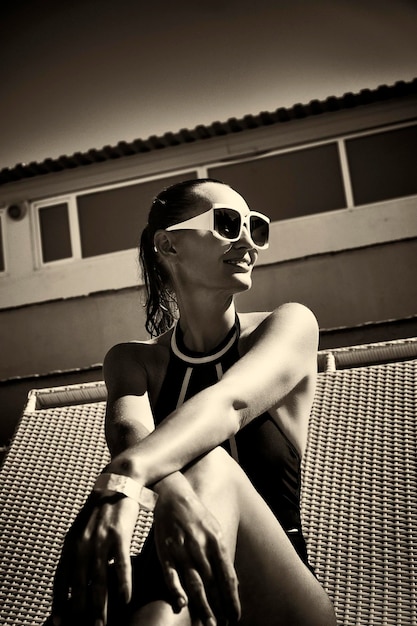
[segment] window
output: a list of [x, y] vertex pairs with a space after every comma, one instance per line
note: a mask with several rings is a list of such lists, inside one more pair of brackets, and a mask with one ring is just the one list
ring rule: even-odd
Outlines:
[[60, 203], [46, 206], [39, 207], [39, 225], [41, 241], [41, 251], [43, 264], [72, 257], [72, 251], [68, 207], [67, 203]]
[[[409, 123], [320, 141], [295, 147], [265, 152], [262, 156], [248, 155], [252, 142], [240, 154], [228, 145], [208, 150], [206, 158], [198, 151], [198, 165], [189, 165], [190, 156], [170, 156], [164, 167], [172, 167], [168, 174], [145, 177], [142, 171], [130, 168], [123, 182], [106, 183], [103, 175], [103, 186], [70, 193], [32, 202], [30, 230], [5, 220], [6, 212], [0, 209], [0, 273], [8, 272], [14, 264], [19, 270], [3, 288], [10, 306], [65, 297], [73, 297], [90, 293], [136, 287], [139, 279], [137, 249], [140, 232], [145, 224], [152, 199], [162, 188], [187, 179], [213, 177], [228, 183], [243, 195], [253, 209], [267, 213], [271, 218], [271, 245], [259, 257], [258, 266], [267, 266], [302, 258], [338, 252], [417, 236], [417, 184], [415, 156], [417, 125]], [[32, 235], [33, 255], [29, 241], [25, 245], [26, 257], [22, 258], [16, 246], [7, 246], [12, 230], [25, 242]], [[218, 161], [233, 153], [236, 158], [232, 161]], [[27, 289], [27, 282], [29, 276], [32, 289]], [[362, 203], [367, 205], [355, 210]]]
[[346, 141], [346, 146], [355, 204], [367, 204], [415, 194], [417, 193], [417, 125], [407, 127], [354, 138]]
[[146, 224], [149, 210], [153, 198], [164, 187], [197, 176], [196, 171], [185, 174], [172, 176], [164, 178], [81, 195], [77, 196], [78, 217], [80, 232], [82, 258], [90, 257], [138, 247], [140, 234]]
[[314, 147], [227, 165], [216, 166], [209, 169], [209, 176], [220, 179], [238, 190], [245, 197], [252, 208], [266, 213], [274, 221], [309, 215], [344, 208], [346, 203], [337, 145], [336, 142]]

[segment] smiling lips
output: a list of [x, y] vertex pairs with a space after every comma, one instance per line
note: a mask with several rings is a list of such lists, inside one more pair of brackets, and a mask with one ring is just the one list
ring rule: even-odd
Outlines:
[[249, 259], [239, 257], [241, 258], [230, 259], [226, 259], [224, 262], [233, 266], [242, 268], [243, 269], [249, 269], [252, 265], [252, 261]]

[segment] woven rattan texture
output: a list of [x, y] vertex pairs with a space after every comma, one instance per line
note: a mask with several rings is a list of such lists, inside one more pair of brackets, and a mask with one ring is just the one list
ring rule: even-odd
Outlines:
[[[105, 402], [100, 402], [28, 412], [24, 414], [0, 474], [0, 626], [36, 626], [43, 623], [49, 613], [53, 575], [60, 552], [63, 537], [90, 490], [96, 477], [109, 459], [103, 435]], [[152, 522], [149, 514], [141, 513], [131, 551], [137, 552], [140, 548]]]
[[339, 622], [345, 626], [412, 626], [417, 624], [417, 542], [417, 488], [416, 450], [417, 434], [417, 394], [416, 389], [417, 361], [412, 361], [321, 374], [310, 426], [308, 448], [305, 460], [302, 504], [304, 524], [312, 562], [320, 579], [334, 602]]
[[[416, 624], [416, 499], [416, 362], [405, 362], [321, 374], [310, 427], [308, 449], [304, 465], [303, 516], [312, 562], [334, 602], [340, 623], [344, 626], [412, 626]], [[90, 489], [96, 476], [108, 460], [103, 431], [104, 402], [91, 402], [85, 404], [37, 410], [26, 410], [0, 474], [0, 626], [35, 626], [42, 624], [49, 612], [52, 580], [63, 537]], [[138, 552], [151, 523], [150, 515], [142, 514], [137, 528], [133, 550]]]

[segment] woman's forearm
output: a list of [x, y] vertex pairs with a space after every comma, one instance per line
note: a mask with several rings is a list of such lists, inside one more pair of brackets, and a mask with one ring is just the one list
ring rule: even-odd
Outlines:
[[[133, 478], [133, 463], [129, 462], [130, 455], [129, 451], [133, 449], [151, 433], [142, 423], [132, 424], [125, 420], [121, 420], [117, 410], [112, 406], [112, 410], [108, 411], [106, 422], [106, 434], [107, 444], [113, 460], [105, 469], [105, 472], [110, 472], [121, 473]], [[196, 496], [186, 477], [178, 471], [168, 475], [155, 483], [149, 485], [160, 497], [167, 498], [175, 498], [176, 501], [183, 501]], [[125, 462], [120, 462], [123, 457]]]
[[[111, 471], [128, 475], [144, 485], [149, 486], [183, 468], [234, 435], [246, 424], [272, 407], [277, 407], [300, 383], [313, 389], [316, 369], [318, 327], [315, 318], [308, 309], [299, 305], [289, 305], [280, 308], [262, 322], [251, 339], [251, 345], [246, 345], [246, 352], [224, 375], [220, 381], [198, 393], [171, 414], [151, 433], [140, 441], [129, 444], [113, 458]], [[141, 385], [146, 390], [145, 381], [138, 381]]]
[[109, 466], [108, 471], [127, 475], [147, 486], [151, 486], [168, 476], [180, 470], [205, 453], [222, 443], [239, 430], [239, 412], [233, 408], [233, 400], [229, 393], [219, 393], [219, 388], [214, 395], [210, 388], [201, 392], [185, 403], [181, 408], [170, 415], [150, 434], [115, 456]]

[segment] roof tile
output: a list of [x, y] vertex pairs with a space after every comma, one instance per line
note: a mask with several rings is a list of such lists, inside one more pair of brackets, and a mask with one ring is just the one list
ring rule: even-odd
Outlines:
[[115, 146], [106, 145], [101, 149], [91, 149], [83, 153], [77, 152], [72, 155], [63, 155], [55, 159], [48, 158], [41, 162], [32, 162], [28, 164], [20, 164], [0, 171], [0, 185], [38, 176], [89, 165], [95, 163], [126, 157], [187, 143], [191, 143], [225, 135], [276, 124], [286, 123], [292, 120], [323, 114], [370, 104], [380, 101], [417, 94], [417, 78], [409, 82], [400, 81], [391, 86], [382, 85], [373, 90], [369, 89], [363, 89], [357, 94], [347, 93], [340, 97], [332, 96], [322, 101], [315, 99], [307, 104], [298, 103], [288, 108], [279, 107], [275, 112], [262, 111], [257, 115], [249, 114], [240, 119], [233, 117], [224, 122], [216, 121], [208, 125], [199, 125], [192, 129], [181, 129], [178, 133], [167, 132], [161, 136], [152, 135], [147, 140], [137, 139], [130, 142], [121, 141]]

